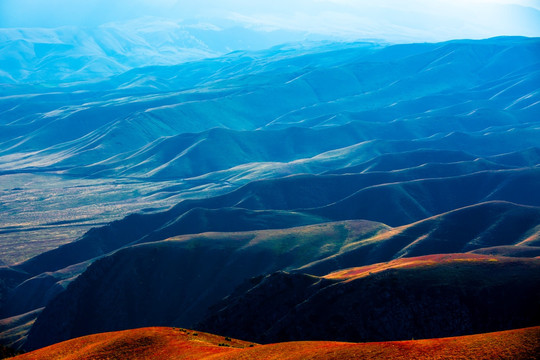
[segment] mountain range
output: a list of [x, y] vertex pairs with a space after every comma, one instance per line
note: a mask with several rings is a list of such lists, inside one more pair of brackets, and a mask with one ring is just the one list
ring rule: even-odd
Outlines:
[[[93, 226], [110, 222], [132, 212], [164, 210], [183, 199], [222, 194], [255, 180], [307, 173], [366, 173], [370, 162], [389, 161], [397, 165], [406, 179], [416, 179], [461, 175], [477, 171], [528, 168], [538, 165], [537, 116], [538, 40], [525, 38], [499, 38], [480, 41], [455, 41], [438, 44], [385, 45], [370, 43], [331, 43], [315, 45], [283, 45], [257, 52], [234, 52], [226, 56], [172, 66], [137, 68], [106, 80], [53, 86], [17, 84], [5, 87], [0, 102], [2, 117], [0, 136], [0, 170], [3, 175], [1, 200], [6, 209], [2, 229], [4, 262], [11, 263], [24, 260], [81, 236]], [[412, 159], [402, 166], [392, 159]], [[435, 157], [425, 158], [429, 149]], [[22, 241], [26, 244], [22, 252], [19, 247]], [[82, 188], [87, 196], [78, 196]]]
[[300, 31], [260, 31], [249, 28], [240, 23], [221, 21], [219, 25], [208, 22], [189, 20], [176, 20], [148, 16], [141, 18], [117, 22], [108, 22], [96, 27], [66, 26], [55, 28], [0, 28], [0, 63], [2, 67], [0, 74], [0, 82], [8, 84], [39, 83], [53, 85], [63, 82], [95, 81], [123, 73], [128, 70], [145, 66], [160, 65], [171, 65], [218, 56], [237, 50], [260, 50], [289, 41], [308, 40], [310, 36]]
[[[177, 49], [166, 59], [157, 56], [154, 63], [141, 63], [136, 55], [145, 53], [144, 36], [163, 36], [146, 29], [135, 40], [122, 38], [110, 27], [82, 35], [73, 30], [26, 33], [21, 30], [1, 33], [16, 53], [24, 55], [16, 46], [32, 47], [27, 60], [56, 67], [66, 55], [64, 43], [76, 39], [89, 45], [71, 45], [77, 49], [96, 49], [127, 67], [95, 70], [105, 76], [91, 80], [89, 62], [78, 54], [68, 78], [35, 79], [51, 72], [12, 70], [0, 90], [0, 201], [2, 205], [0, 287], [0, 343], [27, 351], [97, 333], [142, 328], [128, 336], [142, 336], [143, 328], [162, 326], [196, 330], [255, 343], [313, 340], [367, 342], [454, 337], [539, 326], [540, 285], [540, 132], [539, 121], [540, 39], [514, 37], [398, 45], [371, 42], [286, 44], [253, 51], [214, 50], [189, 37], [207, 53], [188, 58], [175, 41], [185, 36], [218, 30], [176, 24], [176, 37], [163, 39], [163, 46]], [[159, 337], [178, 330], [159, 330]]]

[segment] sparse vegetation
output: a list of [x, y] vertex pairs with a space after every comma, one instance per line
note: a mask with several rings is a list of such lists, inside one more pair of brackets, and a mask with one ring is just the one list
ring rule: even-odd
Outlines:
[[482, 359], [521, 360], [534, 359], [540, 349], [540, 327], [459, 337], [423, 340], [375, 343], [348, 343], [321, 341], [290, 342], [256, 346], [236, 339], [231, 339], [232, 345], [221, 341], [223, 337], [205, 333], [197, 333], [200, 337], [195, 341], [173, 335], [176, 329], [162, 328], [146, 328], [86, 336], [58, 344], [16, 357], [15, 360], [42, 360], [124, 359], [139, 360], [147, 359], [164, 360], [173, 358], [199, 360], [210, 358], [217, 360], [260, 359], [276, 359], [282, 357], [291, 360], [301, 360], [305, 359], [320, 360], [335, 359], [346, 360], [376, 358], [384, 360], [409, 359], [461, 359], [478, 360]]

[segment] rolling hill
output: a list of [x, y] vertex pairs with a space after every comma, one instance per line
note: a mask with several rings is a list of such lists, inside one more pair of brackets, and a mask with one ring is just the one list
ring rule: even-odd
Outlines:
[[[379, 173], [382, 177], [370, 185], [464, 175], [482, 171], [532, 169], [538, 165], [538, 94], [535, 88], [539, 78], [538, 38], [505, 37], [475, 41], [466, 40], [432, 44], [330, 43], [289, 44], [258, 51], [237, 51], [215, 58], [164, 66], [137, 67], [105, 80], [50, 84], [13, 84], [0, 89], [0, 172], [2, 188], [0, 199], [6, 206], [5, 219], [0, 230], [3, 261], [11, 265], [80, 237], [91, 228], [145, 209], [162, 211], [184, 199], [222, 195], [253, 181], [302, 174]], [[470, 202], [426, 211], [422, 207], [411, 208], [413, 215], [404, 219], [368, 218], [399, 226], [458, 207], [474, 204]], [[70, 37], [68, 28], [62, 34], [12, 30], [5, 38], [26, 37], [36, 44], [46, 40], [60, 42]], [[101, 45], [125, 45], [124, 52], [137, 52], [145, 37], [160, 29], [151, 26], [151, 31], [130, 40], [115, 32]], [[79, 38], [92, 44], [112, 27]], [[505, 200], [519, 203], [522, 199], [507, 197], [489, 197], [474, 201]], [[54, 65], [55, 46], [44, 52]], [[98, 198], [102, 207], [97, 209], [86, 199]], [[298, 208], [322, 206], [328, 203], [299, 204]], [[177, 40], [163, 38], [165, 45]], [[130, 60], [137, 61], [137, 56], [126, 55]], [[77, 196], [83, 188], [85, 197]]]
[[540, 322], [539, 303], [540, 260], [536, 259], [519, 259], [467, 254], [447, 254], [395, 260], [390, 262], [343, 270], [321, 277], [303, 274], [275, 273], [251, 282], [251, 287], [244, 288], [216, 305], [207, 317], [197, 326], [202, 330], [249, 339], [256, 342], [271, 343], [285, 341], [322, 339], [338, 341], [374, 341], [445, 337], [479, 333], [531, 326]]
[[[4, 316], [13, 316], [47, 305], [32, 328], [26, 346], [37, 347], [96, 332], [119, 330], [154, 324], [172, 326], [192, 327], [201, 320], [209, 307], [227, 295], [248, 278], [283, 270], [291, 272], [308, 273], [321, 276], [340, 269], [426, 254], [476, 251], [487, 248], [490, 253], [506, 245], [504, 254], [511, 254], [511, 248], [525, 256], [534, 256], [534, 251], [539, 251], [538, 230], [540, 215], [538, 208], [521, 206], [502, 202], [491, 202], [457, 210], [402, 227], [391, 228], [383, 224], [365, 221], [348, 221], [305, 226], [286, 229], [242, 232], [206, 233], [173, 237], [163, 241], [153, 241], [127, 247], [96, 261], [86, 270], [86, 262], [82, 268], [71, 267], [45, 276], [37, 276], [13, 288], [10, 297], [4, 305]], [[64, 279], [68, 273], [75, 280], [49, 303], [24, 302], [31, 290], [39, 289], [43, 295], [31, 297], [38, 299], [51, 299], [46, 294], [54, 289], [58, 294], [59, 284], [67, 285], [65, 281], [55, 282], [54, 278]], [[478, 224], [467, 222], [475, 218], [479, 219]], [[75, 269], [83, 274], [75, 279]]]
[[[177, 330], [155, 328], [115, 334], [117, 341], [98, 336], [80, 339], [101, 357], [132, 350], [140, 339], [148, 351], [205, 348], [201, 356], [266, 357], [271, 349], [290, 349], [292, 359], [308, 352], [320, 357], [379, 352], [389, 357], [436, 350], [469, 352], [480, 346], [483, 354], [504, 353], [503, 345], [487, 346], [501, 337], [509, 341], [508, 349], [516, 349], [521, 339], [537, 350], [536, 329], [495, 335], [484, 333], [539, 325], [540, 183], [539, 117], [540, 39], [517, 37], [396, 45], [375, 42], [282, 44], [267, 48], [277, 34], [251, 35], [256, 51], [229, 51], [225, 42], [210, 43], [208, 33], [235, 34], [186, 24], [161, 24], [148, 28], [126, 24], [137, 29], [130, 38], [114, 24], [92, 31], [81, 29], [0, 31], [0, 41], [6, 44], [0, 63], [9, 65], [10, 75], [0, 71], [0, 269], [0, 343], [20, 349], [34, 349], [93, 333], [157, 326], [190, 328], [258, 342], [311, 340], [382, 341], [433, 338], [437, 340], [386, 345], [321, 343], [280, 344], [237, 350], [219, 345], [220, 337], [201, 333], [199, 341]], [[54, 76], [66, 60], [73, 66], [63, 79]], [[475, 334], [477, 338], [443, 340], [439, 337]], [[161, 25], [175, 28], [164, 36]], [[67, 350], [59, 344], [58, 357]]]
[[[201, 319], [209, 306], [231, 292], [247, 278], [283, 269], [292, 270], [334, 253], [340, 249], [335, 243], [345, 242], [348, 237], [367, 237], [387, 229], [384, 225], [370, 222], [332, 223], [282, 230], [240, 233], [206, 233], [199, 235], [181, 237], [129, 247], [97, 261], [67, 287], [65, 292], [58, 296], [45, 308], [32, 328], [25, 347], [36, 348], [66, 339], [102, 331], [125, 329], [144, 326], [149, 323], [178, 326], [196, 323]], [[111, 309], [126, 309], [121, 311]]]
[[312, 359], [367, 359], [375, 356], [379, 359], [423, 359], [446, 358], [489, 359], [495, 357], [502, 359], [523, 360], [533, 358], [540, 348], [538, 327], [449, 338], [423, 340], [412, 340], [399, 342], [353, 343], [345, 343], [321, 341], [317, 342], [296, 342], [267, 345], [258, 345], [230, 338], [184, 329], [158, 328], [147, 328], [92, 335], [68, 341], [15, 357], [16, 360], [26, 360], [47, 358], [53, 360], [75, 360], [88, 358], [101, 359], [116, 356], [128, 357], [132, 359], [145, 359], [150, 356], [155, 359], [275, 359], [277, 355], [281, 359], [296, 360], [305, 359], [307, 355]]
[[[291, 210], [314, 223], [335, 220], [364, 219], [385, 223], [393, 226], [405, 224], [458, 208], [492, 200], [502, 200], [536, 206], [540, 206], [540, 199], [533, 190], [538, 184], [540, 172], [537, 167], [516, 170], [486, 171], [461, 176], [383, 183], [389, 179], [386, 174], [367, 174], [335, 176], [299, 176], [280, 179], [254, 182], [222, 196], [182, 201], [168, 211], [150, 214], [134, 214], [103, 227], [91, 230], [78, 240], [37, 256], [16, 266], [35, 275], [44, 271], [52, 271], [102, 255], [133, 242], [145, 242], [161, 240], [181, 234], [212, 231], [211, 227], [205, 228], [190, 224], [186, 226], [185, 216], [194, 209], [238, 208], [218, 210], [215, 214], [233, 211], [248, 212], [255, 210]], [[531, 193], [524, 193], [523, 189], [530, 189]], [[237, 227], [231, 230], [249, 230]], [[194, 219], [194, 225], [201, 219]], [[392, 213], [386, 210], [393, 207]], [[383, 184], [377, 185], [382, 180]]]
[[52, 86], [67, 82], [96, 81], [113, 76], [134, 68], [156, 65], [175, 65], [181, 63], [219, 56], [235, 50], [254, 50], [263, 49], [282, 43], [285, 38], [301, 40], [307, 37], [300, 32], [288, 31], [274, 31], [264, 32], [251, 29], [231, 21], [225, 26], [218, 26], [210, 23], [187, 21], [177, 21], [159, 18], [148, 17], [132, 20], [106, 23], [96, 27], [65, 26], [57, 28], [0, 28], [0, 44], [2, 45], [0, 83], [11, 84], [44, 84]]

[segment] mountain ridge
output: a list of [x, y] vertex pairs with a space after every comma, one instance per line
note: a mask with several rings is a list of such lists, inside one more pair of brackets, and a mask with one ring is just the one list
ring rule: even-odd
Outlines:
[[[235, 233], [204, 233], [197, 235], [185, 235], [158, 242], [147, 242], [122, 249], [96, 262], [48, 305], [31, 330], [35, 339], [43, 339], [72, 328], [69, 337], [95, 332], [142, 326], [158, 322], [164, 325], [188, 326], [205, 312], [205, 307], [230, 293], [245, 277], [262, 275], [274, 269], [323, 275], [335, 270], [405, 257], [444, 252], [468, 251], [484, 247], [519, 244], [520, 238], [539, 231], [537, 221], [540, 216], [538, 207], [527, 207], [501, 202], [492, 202], [454, 211], [439, 216], [442, 225], [438, 225], [437, 217], [397, 229], [366, 221], [352, 221], [314, 225], [288, 229]], [[504, 229], [513, 221], [521, 221], [528, 216], [532, 223], [523, 225], [522, 235], [502, 232], [492, 228], [490, 224], [478, 224], [486, 230], [472, 229], [463, 239], [464, 244], [460, 249], [449, 241], [443, 241], [436, 231], [450, 235], [445, 229], [467, 228], [467, 224], [461, 225], [462, 220], [473, 218], [471, 212], [484, 213], [486, 218], [491, 218], [493, 212], [500, 214], [499, 226]], [[125, 318], [109, 314], [107, 309], [125, 306], [126, 303], [132, 303], [129, 308], [145, 308], [142, 319], [139, 311]], [[166, 293], [171, 305], [165, 305], [161, 296], [147, 298], [137, 294]], [[63, 325], [53, 331], [50, 318]], [[79, 315], [73, 318], [68, 314], [80, 314], [86, 321], [80, 321]], [[64, 334], [49, 343], [66, 339]], [[531, 251], [539, 247], [533, 243], [529, 243]], [[411, 236], [403, 237], [400, 232], [411, 232]], [[425, 251], [418, 244], [428, 244]], [[470, 254], [461, 256], [478, 257], [483, 256]], [[177, 307], [179, 302], [184, 304], [179, 311]], [[415, 234], [417, 228], [424, 232]], [[183, 284], [179, 289], [177, 281]], [[425, 232], [434, 236], [424, 236]]]
[[[360, 339], [408, 339], [413, 336], [442, 336], [537, 325], [537, 264], [540, 245], [540, 166], [538, 114], [540, 107], [540, 38], [511, 37], [421, 44], [335, 43], [288, 44], [258, 51], [240, 51], [201, 60], [136, 68], [103, 79], [13, 84], [0, 88], [0, 197], [3, 219], [0, 229], [0, 248], [5, 265], [0, 267], [0, 342], [19, 348], [35, 348], [78, 336], [97, 332], [158, 325], [193, 327], [220, 303], [223, 311], [214, 324], [234, 324], [238, 317], [255, 318], [268, 312], [272, 323], [249, 335], [270, 338], [310, 339], [353, 335]], [[54, 68], [58, 57], [74, 58], [75, 77], [102, 65], [100, 58], [86, 68], [86, 55], [69, 48], [18, 43], [11, 44], [5, 55], [12, 66], [34, 52]], [[134, 54], [141, 49], [139, 40], [111, 37], [104, 40], [115, 51]], [[165, 37], [150, 31], [163, 51], [185, 35], [183, 27]], [[337, 271], [357, 271], [359, 266], [372, 266], [374, 274], [348, 278], [328, 274]], [[101, 50], [86, 34], [79, 39], [86, 49]], [[262, 301], [278, 297], [266, 306], [245, 300], [258, 292]], [[340, 318], [352, 321], [347, 327], [330, 331]], [[9, 56], [19, 45], [25, 48], [18, 58]], [[49, 42], [62, 42], [51, 29]], [[190, 29], [200, 35], [215, 28]], [[354, 293], [366, 298], [354, 306]], [[336, 299], [342, 306], [335, 309], [329, 299]], [[507, 299], [504, 292], [524, 295]], [[191, 45], [205, 45], [188, 36]], [[361, 319], [375, 319], [373, 328]]]
[[[540, 294], [533, 283], [539, 281], [538, 259], [528, 259], [522, 263], [516, 259], [470, 254], [447, 254], [395, 260], [389, 263], [339, 271], [321, 278], [302, 274], [276, 273], [254, 280], [251, 288], [243, 293], [235, 294], [219, 302], [198, 327], [204, 331], [213, 331], [231, 336], [247, 336], [254, 341], [264, 343], [321, 338], [342, 341], [380, 341], [384, 339], [397, 340], [452, 336], [459, 334], [467, 334], [518, 327], [522, 324], [538, 323], [540, 314], [536, 307]], [[497, 272], [497, 278], [490, 277], [493, 272]]]

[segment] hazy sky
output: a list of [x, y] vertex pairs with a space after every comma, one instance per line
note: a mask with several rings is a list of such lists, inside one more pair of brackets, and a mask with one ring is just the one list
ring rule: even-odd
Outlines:
[[481, 38], [500, 35], [540, 36], [540, 0], [325, 0], [128, 0], [0, 0], [0, 27], [55, 27], [67, 25], [93, 26], [108, 22], [131, 19], [143, 16], [164, 17], [174, 19], [225, 19], [237, 21], [247, 26], [270, 30], [277, 29], [299, 30], [313, 33], [355, 38], [399, 36], [430, 40], [441, 40], [455, 38]]

